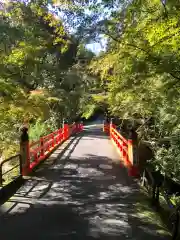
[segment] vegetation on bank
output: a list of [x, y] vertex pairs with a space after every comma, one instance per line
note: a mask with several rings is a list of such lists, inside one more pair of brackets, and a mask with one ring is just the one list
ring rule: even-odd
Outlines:
[[[30, 125], [30, 139], [36, 139], [60, 126], [63, 118], [72, 120], [79, 116], [89, 118], [97, 108], [108, 109], [110, 114], [122, 119], [130, 119], [133, 123], [137, 120], [141, 123], [137, 130], [140, 139], [150, 144], [154, 154], [154, 167], [164, 174], [180, 179], [180, 103], [179, 99], [180, 85], [179, 59], [180, 29], [179, 17], [180, 13], [180, 5], [179, 1], [143, 0], [120, 0], [114, 1], [106, 0], [96, 1], [64, 0], [54, 1], [40, 0], [36, 1], [11, 1], [7, 4], [1, 4], [0, 25], [1, 34], [0, 53], [0, 63], [1, 67], [0, 76], [0, 147], [1, 155], [7, 156], [11, 155], [15, 148], [19, 134], [18, 130], [23, 121], [28, 121]], [[106, 43], [106, 50], [102, 51], [96, 56], [84, 46], [88, 43], [102, 41], [102, 38]]]
[[[180, 3], [176, 0], [90, 0], [41, 0], [31, 1], [19, 0], [17, 1], [1, 1], [0, 6], [0, 161], [15, 154], [19, 149], [19, 130], [23, 123], [28, 123], [30, 140], [34, 141], [60, 127], [64, 118], [71, 122], [80, 117], [89, 119], [98, 109], [105, 111], [119, 119], [126, 119], [137, 126], [139, 142], [146, 142], [153, 152], [153, 161], [151, 161], [151, 168], [158, 170], [162, 175], [179, 182], [180, 178], [180, 50]], [[88, 43], [104, 43], [103, 50], [96, 55], [86, 47]], [[165, 200], [160, 191], [160, 204]], [[180, 199], [175, 196], [175, 201]], [[174, 201], [174, 195], [170, 196]]]
[[180, 180], [180, 106], [179, 96], [180, 94], [180, 82], [179, 61], [180, 53], [179, 49], [180, 37], [180, 25], [179, 21], [180, 9], [180, 4], [178, 1], [144, 0], [134, 0], [132, 1], [119, 1], [120, 8], [111, 7], [111, 17], [100, 22], [104, 26], [98, 30], [105, 33], [107, 40], [107, 50], [100, 55], [96, 60], [92, 61], [89, 67], [90, 72], [99, 77], [107, 97], [106, 100], [112, 115], [122, 118], [131, 119], [132, 121], [140, 121], [141, 123], [137, 130], [140, 140], [148, 142], [154, 153], [154, 168], [159, 169], [162, 173]]
[[29, 4], [25, 1], [8, 2], [0, 5], [0, 30], [1, 34], [0, 47], [0, 67], [1, 65], [0, 77], [0, 156], [4, 158], [8, 157], [17, 152], [20, 132], [19, 130], [23, 123], [28, 123], [29, 127], [30, 140], [37, 140], [41, 136], [45, 135], [60, 127], [62, 123], [63, 118], [69, 119], [69, 121], [73, 121], [76, 117], [80, 115], [88, 96], [88, 91], [93, 83], [92, 79], [85, 73], [79, 60], [83, 59], [87, 62], [91, 60], [94, 55], [92, 52], [87, 50], [79, 39], [67, 31], [61, 19], [57, 18], [54, 10], [50, 11], [46, 1], [29, 1]]

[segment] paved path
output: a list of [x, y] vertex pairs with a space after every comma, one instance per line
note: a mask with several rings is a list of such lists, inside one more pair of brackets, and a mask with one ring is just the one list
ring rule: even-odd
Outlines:
[[47, 240], [54, 240], [58, 239], [67, 240], [83, 239], [113, 240], [117, 239], [122, 240], [128, 239], [135, 240], [155, 240], [170, 239], [165, 235], [163, 227], [157, 222], [150, 222], [148, 216], [143, 215], [143, 211], [147, 212], [147, 209], [142, 209], [141, 203], [138, 202], [141, 196], [139, 192], [137, 184], [128, 177], [126, 171], [119, 163], [119, 158], [113, 146], [106, 136], [102, 134], [101, 130], [92, 125], [82, 134], [70, 139], [66, 144], [66, 152], [62, 155], [62, 146], [57, 150], [51, 159], [46, 161], [41, 167], [9, 201], [0, 208], [1, 212], [0, 221], [0, 236], [2, 240]]

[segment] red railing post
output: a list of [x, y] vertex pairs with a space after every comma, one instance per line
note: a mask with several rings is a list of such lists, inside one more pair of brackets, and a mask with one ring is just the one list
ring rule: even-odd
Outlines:
[[129, 169], [129, 175], [135, 177], [139, 176], [138, 160], [137, 144], [137, 141], [134, 139], [129, 139], [128, 142], [128, 159], [131, 165]]
[[28, 128], [25, 126], [24, 125], [21, 129], [22, 134], [21, 132], [20, 143], [20, 152], [22, 163], [22, 175], [28, 175], [30, 171], [30, 158], [29, 143]]
[[41, 157], [45, 156], [44, 155], [44, 141], [43, 136], [41, 139], [40, 137], [40, 141], [41, 151]]
[[73, 125], [72, 134], [74, 134], [78, 131], [76, 131], [77, 124], [76, 121]]
[[103, 132], [107, 133], [108, 135], [110, 131], [110, 124], [104, 120], [103, 123]]
[[112, 139], [112, 137], [113, 131], [112, 133], [113, 129], [111, 124], [110, 123], [109, 132], [110, 139]]
[[112, 137], [113, 131], [112, 133], [113, 129], [117, 129], [116, 128], [115, 124], [113, 124], [113, 119], [111, 119], [110, 124], [108, 122], [108, 125], [106, 129], [106, 131], [109, 135], [110, 133], [110, 138], [112, 138]]
[[50, 138], [48, 135], [47, 142], [47, 151], [49, 152], [51, 147], [51, 143]]
[[128, 161], [127, 163], [126, 153], [127, 155], [126, 150], [126, 144], [123, 140], [122, 145], [122, 157], [125, 164], [127, 167]]
[[69, 127], [68, 123], [64, 120], [63, 121], [63, 140], [67, 140], [69, 137]]
[[67, 123], [66, 130], [66, 138], [67, 140], [70, 136], [70, 129], [68, 124]]
[[62, 138], [62, 129], [59, 129], [58, 132], [58, 143], [60, 143], [62, 141], [61, 136]]
[[84, 128], [83, 123], [81, 120], [79, 132], [82, 131], [83, 131]]
[[79, 124], [77, 123], [75, 123], [75, 133], [77, 133], [79, 128]]
[[56, 147], [57, 143], [57, 131], [55, 131], [54, 134], [54, 144]]
[[73, 123], [72, 125], [68, 125], [68, 138], [72, 135], [73, 131]]
[[34, 155], [34, 161], [37, 162], [38, 162], [38, 155], [37, 151]]
[[54, 141], [54, 133], [52, 133], [51, 137], [52, 135], [52, 148], [54, 148], [54, 144], [55, 146]]

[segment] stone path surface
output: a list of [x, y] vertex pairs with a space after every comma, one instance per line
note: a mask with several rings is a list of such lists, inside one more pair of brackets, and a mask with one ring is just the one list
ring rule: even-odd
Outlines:
[[166, 231], [158, 221], [150, 221], [147, 215], [148, 210], [142, 208], [141, 203], [144, 200], [139, 191], [137, 183], [128, 177], [126, 171], [119, 162], [119, 157], [114, 147], [108, 138], [102, 132], [99, 126], [92, 125], [91, 127], [85, 129], [84, 133], [71, 138], [66, 144], [66, 150], [63, 154], [61, 147], [56, 151], [51, 159], [46, 161], [9, 201], [0, 207], [0, 236], [2, 240], [52, 240], [60, 239], [63, 240], [87, 239], [110, 240], [129, 240], [164, 240], [169, 239]]

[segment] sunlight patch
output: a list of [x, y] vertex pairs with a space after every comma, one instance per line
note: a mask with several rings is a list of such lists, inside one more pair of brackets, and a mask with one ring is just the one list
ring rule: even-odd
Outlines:
[[104, 169], [109, 169], [107, 170], [112, 169], [112, 165], [102, 164], [101, 165], [100, 163], [99, 168]]
[[71, 169], [69, 170], [73, 169], [77, 169], [78, 165], [79, 164], [69, 163], [65, 165], [64, 168], [65, 169]]
[[90, 224], [91, 226], [90, 230], [89, 235], [96, 237], [98, 237], [100, 234], [101, 236], [104, 234], [111, 236], [129, 236], [131, 231], [131, 227], [129, 225], [127, 221], [127, 217], [125, 218], [118, 219], [114, 216], [112, 215], [111, 214], [112, 218], [103, 219], [105, 218], [104, 216], [98, 217], [100, 216], [96, 216], [92, 219]]
[[120, 191], [124, 193], [132, 193], [132, 188], [127, 186], [123, 186], [122, 184], [115, 184], [111, 185], [107, 188], [113, 192], [119, 192]]
[[84, 177], [85, 176], [91, 177], [92, 176], [105, 176], [103, 175], [105, 174], [100, 171], [94, 168], [83, 168], [79, 167], [77, 170], [79, 174], [79, 175]]

